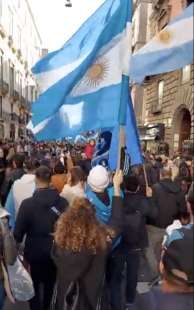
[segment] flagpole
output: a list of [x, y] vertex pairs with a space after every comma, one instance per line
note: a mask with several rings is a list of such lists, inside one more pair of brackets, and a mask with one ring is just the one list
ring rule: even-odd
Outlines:
[[144, 178], [145, 176], [146, 189], [149, 187], [148, 179], [146, 170], [145, 163], [143, 164]]
[[125, 144], [125, 126], [120, 126], [119, 129], [119, 136], [118, 151], [118, 155], [117, 170], [120, 170], [121, 168], [121, 150], [123, 146], [124, 148]]

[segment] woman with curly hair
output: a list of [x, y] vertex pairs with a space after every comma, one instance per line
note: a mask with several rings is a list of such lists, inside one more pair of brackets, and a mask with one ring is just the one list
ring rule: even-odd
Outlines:
[[60, 310], [66, 309], [68, 289], [72, 283], [76, 283], [79, 288], [79, 297], [76, 310], [96, 310], [97, 305], [101, 294], [106, 264], [106, 259], [111, 247], [112, 239], [116, 237], [121, 231], [122, 219], [122, 200], [120, 196], [120, 186], [122, 182], [122, 172], [117, 172], [114, 178], [114, 195], [112, 203], [112, 215], [107, 225], [101, 224], [97, 219], [95, 209], [87, 199], [83, 198], [76, 198], [67, 212], [64, 213], [57, 222], [55, 234], [54, 233], [55, 244], [53, 252], [53, 257], [56, 264], [58, 273], [57, 280], [56, 307], [55, 309]]

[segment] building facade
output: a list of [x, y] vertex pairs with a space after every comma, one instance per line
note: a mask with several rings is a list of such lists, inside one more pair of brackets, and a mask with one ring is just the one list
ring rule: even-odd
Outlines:
[[[133, 9], [132, 30], [133, 35], [132, 40], [132, 51], [135, 52], [139, 49], [144, 45], [145, 45], [150, 35], [150, 32], [149, 21], [152, 10], [152, 0], [135, 0], [133, 1], [133, 5], [134, 11]], [[132, 94], [134, 106], [137, 122], [139, 126], [143, 124], [143, 102], [144, 88], [140, 85], [136, 85], [132, 87]]]
[[[164, 141], [169, 145], [169, 149], [171, 154], [182, 151], [184, 147], [185, 143], [191, 143], [194, 138], [194, 120], [193, 97], [194, 73], [193, 63], [180, 70], [169, 73], [154, 76], [146, 78], [143, 86], [143, 105], [142, 102], [141, 97], [136, 99], [137, 103], [141, 105], [141, 122], [139, 122], [140, 127], [151, 128], [157, 125], [163, 128], [161, 133], [157, 137]], [[149, 18], [149, 35], [146, 37], [150, 39], [160, 31], [188, 5], [194, 1], [180, 0], [154, 0], [152, 3], [151, 14]], [[157, 147], [156, 140], [153, 135], [147, 143], [147, 148], [155, 151]]]
[[35, 100], [37, 96], [37, 88], [31, 72], [31, 68], [41, 56], [41, 47], [42, 43], [34, 18], [27, 0], [0, 0], [0, 138], [12, 139], [11, 140], [26, 136], [26, 125], [29, 119], [31, 102]]

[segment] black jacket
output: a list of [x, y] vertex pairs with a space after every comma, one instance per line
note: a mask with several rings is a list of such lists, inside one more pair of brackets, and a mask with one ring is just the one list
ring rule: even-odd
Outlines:
[[176, 219], [177, 215], [181, 212], [183, 212], [187, 211], [185, 198], [183, 193], [180, 188], [176, 183], [169, 179], [164, 179], [158, 183], [153, 186], [153, 198], [158, 208], [158, 216], [155, 222], [154, 223], [157, 227], [164, 228], [172, 224], [173, 220]]
[[134, 249], [142, 249], [148, 247], [148, 235], [146, 227], [146, 223], [148, 219], [154, 220], [157, 216], [157, 209], [154, 204], [152, 198], [147, 198], [141, 193], [126, 193], [124, 201], [124, 216], [123, 220], [124, 224], [123, 231], [123, 236], [120, 248], [127, 249], [127, 250]]
[[32, 197], [27, 199], [22, 202], [18, 215], [15, 228], [14, 235], [17, 243], [21, 243], [23, 240], [25, 234], [26, 236], [24, 255], [28, 262], [41, 262], [46, 261], [50, 258], [50, 254], [52, 246], [53, 240], [52, 234], [54, 230], [54, 225], [61, 213], [65, 211], [67, 207], [67, 203], [65, 199], [61, 198], [56, 190], [50, 189], [42, 189], [36, 191]]
[[[78, 300], [79, 307], [74, 310], [96, 310], [98, 299], [102, 291], [103, 279], [105, 274], [106, 260], [109, 252], [94, 255], [86, 251], [82, 251], [81, 253], [75, 253], [60, 249], [55, 246], [53, 252], [53, 258], [57, 267], [57, 288], [57, 303], [56, 310], [64, 310], [64, 300], [68, 289], [71, 282], [78, 282], [80, 290], [79, 301]], [[122, 214], [122, 199], [114, 196], [113, 201], [112, 215], [109, 224], [118, 234], [121, 228]]]

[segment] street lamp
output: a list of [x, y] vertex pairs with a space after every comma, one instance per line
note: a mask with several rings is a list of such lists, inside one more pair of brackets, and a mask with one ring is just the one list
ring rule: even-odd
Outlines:
[[67, 7], [72, 7], [72, 5], [71, 0], [66, 0], [65, 5]]

